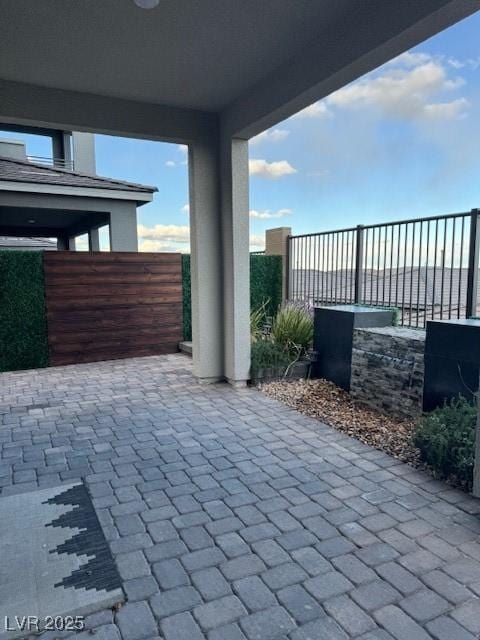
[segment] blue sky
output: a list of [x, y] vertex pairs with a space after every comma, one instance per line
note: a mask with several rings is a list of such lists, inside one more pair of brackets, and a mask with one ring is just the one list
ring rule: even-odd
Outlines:
[[[265, 229], [277, 226], [291, 226], [294, 234], [305, 233], [384, 221], [466, 210], [480, 206], [480, 44], [480, 13], [477, 13], [380, 68], [250, 141], [250, 204], [252, 247], [261, 248]], [[138, 209], [141, 245], [144, 250], [186, 250], [188, 246], [188, 177], [185, 148], [178, 145], [123, 139], [99, 135], [95, 137], [98, 174], [155, 185], [160, 189], [153, 202]], [[27, 136], [28, 154], [50, 155], [47, 140]]]

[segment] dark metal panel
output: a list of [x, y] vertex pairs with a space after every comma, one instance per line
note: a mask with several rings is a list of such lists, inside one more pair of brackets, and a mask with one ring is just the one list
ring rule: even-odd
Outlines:
[[350, 390], [351, 365], [353, 336], [354, 328], [359, 328], [391, 326], [393, 318], [393, 312], [386, 310], [380, 310], [352, 305], [336, 305], [324, 307], [316, 307], [314, 314], [314, 348], [317, 353], [317, 360], [314, 366], [314, 376], [332, 381], [345, 390]]

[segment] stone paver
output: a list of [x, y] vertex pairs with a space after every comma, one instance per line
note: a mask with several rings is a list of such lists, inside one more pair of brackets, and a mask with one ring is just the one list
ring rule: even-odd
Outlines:
[[207, 631], [219, 626], [225, 625], [246, 616], [247, 611], [238, 597], [233, 596], [226, 596], [217, 600], [204, 604], [200, 605], [194, 609], [194, 615], [201, 627]]
[[427, 589], [418, 592], [404, 599], [400, 603], [400, 607], [418, 622], [424, 622], [436, 617], [444, 613], [450, 609], [448, 602], [431, 590]]
[[370, 616], [368, 615], [347, 596], [343, 595], [331, 599], [325, 602], [324, 606], [327, 613], [333, 617], [344, 629], [351, 637], [356, 636], [368, 631], [375, 629], [376, 625]]
[[240, 621], [240, 625], [245, 633], [249, 640], [274, 640], [285, 637], [288, 633], [296, 628], [296, 624], [286, 610], [280, 606], [277, 606], [252, 614]]
[[191, 579], [194, 585], [201, 594], [205, 601], [214, 600], [231, 593], [231, 586], [216, 567], [212, 567], [191, 574]]
[[127, 604], [118, 611], [88, 617], [88, 630], [107, 640], [246, 640], [379, 640], [404, 639], [469, 640], [480, 633], [480, 502], [314, 420], [310, 419], [251, 389], [235, 389], [223, 384], [200, 387], [191, 375], [191, 361], [182, 354], [0, 374], [0, 497], [84, 479], [124, 582]]
[[196, 624], [190, 613], [183, 613], [163, 619], [161, 623], [161, 630], [164, 636], [165, 640], [202, 640], [204, 636], [197, 624]]
[[249, 576], [251, 577], [244, 578], [233, 583], [233, 588], [236, 593], [250, 611], [257, 611], [268, 608], [277, 604], [275, 596], [273, 593], [258, 576]]
[[280, 602], [287, 610], [294, 619], [300, 624], [314, 620], [324, 615], [321, 605], [311, 596], [307, 592], [301, 585], [293, 585], [277, 592], [277, 596]]
[[151, 611], [147, 604], [143, 602], [137, 602], [135, 603], [129, 603], [120, 609], [116, 617], [116, 621], [118, 625], [122, 637], [131, 640], [142, 640], [157, 632], [157, 626]]
[[438, 640], [474, 640], [474, 636], [467, 631], [455, 621], [448, 617], [442, 616], [427, 624], [427, 628], [434, 638]]

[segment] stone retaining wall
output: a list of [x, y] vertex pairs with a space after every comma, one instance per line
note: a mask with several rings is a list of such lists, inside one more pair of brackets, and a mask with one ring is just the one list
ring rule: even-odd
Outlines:
[[350, 394], [353, 398], [377, 410], [396, 417], [407, 418], [418, 416], [422, 411], [422, 404], [424, 369], [425, 332], [416, 330], [394, 327], [385, 328], [355, 329], [353, 341], [351, 384]]

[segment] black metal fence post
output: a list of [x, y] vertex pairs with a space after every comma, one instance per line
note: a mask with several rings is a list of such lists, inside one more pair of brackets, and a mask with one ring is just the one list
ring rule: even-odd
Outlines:
[[470, 217], [470, 237], [468, 261], [467, 286], [466, 299], [466, 317], [477, 316], [477, 302], [478, 280], [480, 241], [479, 209], [472, 209]]
[[357, 225], [356, 230], [356, 251], [355, 262], [354, 285], [354, 301], [356, 304], [361, 303], [363, 298], [362, 285], [364, 250], [364, 225]]
[[292, 288], [291, 287], [291, 279], [292, 275], [291, 268], [291, 256], [292, 244], [291, 240], [292, 236], [288, 234], [286, 241], [287, 248], [285, 256], [285, 263], [284, 267], [285, 271], [285, 292], [284, 290], [285, 297], [285, 301], [288, 301], [290, 298]]

